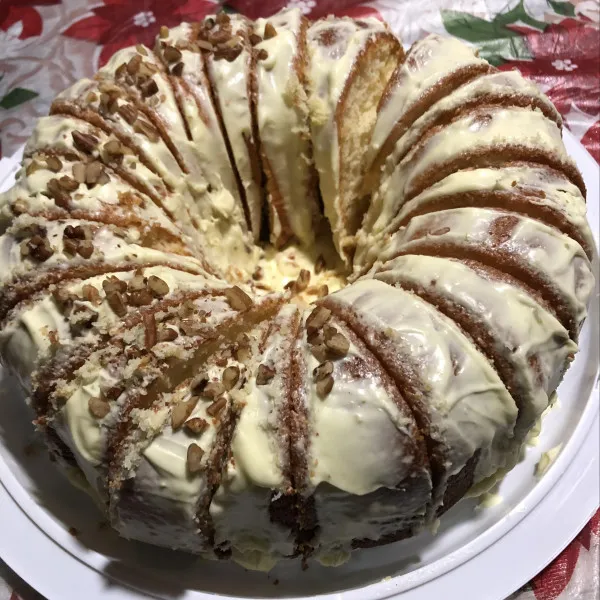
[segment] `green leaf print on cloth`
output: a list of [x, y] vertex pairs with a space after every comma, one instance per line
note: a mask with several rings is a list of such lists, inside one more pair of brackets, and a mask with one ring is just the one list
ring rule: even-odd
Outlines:
[[23, 88], [15, 88], [0, 99], [0, 107], [4, 109], [10, 109], [20, 105], [38, 96], [38, 92]]
[[543, 31], [547, 24], [533, 18], [526, 11], [522, 1], [508, 12], [499, 13], [491, 22], [468, 13], [450, 10], [442, 10], [441, 15], [444, 26], [448, 33], [476, 45], [480, 51], [480, 55], [495, 66], [499, 66], [510, 60], [530, 60], [532, 56], [522, 34], [519, 30], [511, 28], [508, 26], [522, 24]]

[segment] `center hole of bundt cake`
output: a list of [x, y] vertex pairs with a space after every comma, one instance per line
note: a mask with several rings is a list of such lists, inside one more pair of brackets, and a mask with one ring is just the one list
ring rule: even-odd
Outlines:
[[345, 286], [347, 281], [348, 273], [342, 261], [335, 250], [330, 233], [323, 231], [321, 235], [317, 235], [314, 246], [308, 247], [292, 242], [281, 248], [277, 248], [270, 244], [261, 246], [259, 257], [255, 268], [251, 276], [253, 287], [260, 291], [266, 292], [287, 290], [309, 303]]

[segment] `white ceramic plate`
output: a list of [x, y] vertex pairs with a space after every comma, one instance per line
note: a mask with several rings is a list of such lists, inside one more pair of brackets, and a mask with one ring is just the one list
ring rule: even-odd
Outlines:
[[[1, 403], [0, 428], [0, 556], [19, 575], [50, 600], [129, 600], [148, 596], [162, 599], [205, 600], [217, 594], [224, 598], [320, 598], [324, 600], [371, 600], [400, 597], [404, 600], [448, 598], [501, 600], [536, 574], [566, 546], [595, 511], [599, 501], [598, 341], [599, 337], [598, 285], [580, 341], [580, 352], [559, 389], [559, 405], [545, 417], [538, 445], [529, 448], [525, 458], [505, 479], [498, 490], [503, 502], [489, 508], [477, 507], [476, 500], [463, 500], [444, 517], [436, 536], [427, 532], [416, 538], [380, 548], [358, 551], [346, 565], [331, 570], [314, 563], [304, 572], [296, 560], [277, 566], [269, 575], [247, 571], [232, 563], [211, 562], [121, 539], [101, 525], [98, 511], [86, 494], [75, 489], [55, 471], [33, 437], [30, 415], [13, 381], [0, 371]], [[599, 173], [597, 164], [569, 132], [565, 132], [565, 144], [583, 172], [588, 190], [589, 217], [598, 246], [599, 198]], [[533, 473], [542, 453], [562, 444], [559, 456], [540, 480]], [[0, 190], [10, 186], [19, 156], [0, 162]], [[78, 530], [75, 538], [68, 529]]]

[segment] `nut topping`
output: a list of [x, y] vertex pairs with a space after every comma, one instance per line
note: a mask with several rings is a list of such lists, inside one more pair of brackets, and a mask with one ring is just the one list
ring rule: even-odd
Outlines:
[[227, 400], [223, 395], [215, 401], [206, 409], [207, 414], [213, 417], [215, 417], [219, 415], [227, 405]]
[[93, 305], [96, 306], [100, 305], [101, 301], [100, 294], [98, 290], [95, 286], [89, 284], [85, 284], [82, 289], [83, 298], [89, 302]]
[[118, 112], [128, 124], [133, 124], [137, 117], [137, 111], [132, 104], [121, 104], [117, 110]]
[[86, 133], [82, 133], [78, 131], [73, 131], [72, 136], [75, 147], [84, 153], [91, 154], [98, 144], [98, 139], [92, 135]]
[[155, 296], [159, 297], [163, 297], [168, 294], [170, 290], [168, 284], [163, 280], [156, 276], [152, 275], [148, 279], [147, 285], [150, 290]]
[[326, 337], [325, 344], [328, 350], [331, 355], [336, 358], [340, 358], [346, 356], [348, 352], [350, 345], [349, 341], [342, 333], [336, 333], [328, 339]]
[[225, 387], [222, 382], [217, 382], [211, 381], [206, 384], [202, 392], [201, 391], [202, 396], [208, 397], [213, 399], [218, 397], [226, 391]]
[[190, 387], [192, 395], [202, 395], [209, 381], [208, 377], [205, 373], [195, 377], [192, 381]]
[[109, 156], [115, 156], [124, 154], [123, 153], [121, 144], [118, 140], [114, 139], [109, 141], [104, 144], [104, 149]]
[[157, 338], [158, 342], [170, 342], [175, 340], [178, 336], [178, 332], [174, 329], [170, 327], [166, 327], [159, 330], [157, 334]]
[[175, 47], [171, 46], [166, 46], [164, 49], [164, 57], [167, 62], [171, 63], [180, 61], [182, 57], [181, 51]]
[[86, 183], [86, 165], [83, 163], [74, 163], [72, 167], [72, 171], [73, 177], [78, 183]]
[[157, 329], [155, 317], [153, 313], [147, 313], [143, 315], [144, 333], [145, 346], [149, 351], [156, 344], [157, 340]]
[[257, 371], [256, 382], [257, 385], [265, 385], [269, 383], [273, 379], [275, 375], [275, 369], [269, 366], [264, 364], [260, 364]]
[[135, 306], [143, 306], [151, 304], [153, 300], [151, 293], [145, 289], [143, 290], [135, 291], [128, 293], [128, 301], [130, 305]]
[[142, 60], [141, 54], [136, 54], [131, 57], [127, 64], [126, 68], [129, 75], [135, 75], [139, 70], [140, 65]]
[[264, 29], [264, 39], [268, 40], [276, 36], [277, 32], [274, 26], [269, 22], [267, 22]]
[[296, 282], [295, 288], [297, 292], [303, 291], [307, 288], [309, 283], [310, 283], [311, 275], [310, 271], [306, 270], [307, 269], [302, 269], [297, 277]]
[[110, 406], [108, 402], [100, 398], [94, 397], [90, 397], [88, 403], [88, 407], [91, 414], [95, 417], [101, 419], [107, 416], [110, 411]]
[[237, 285], [232, 287], [224, 290], [224, 294], [227, 298], [228, 302], [232, 309], [240, 311], [250, 308], [253, 304], [253, 302], [250, 296], [240, 288]]
[[120, 317], [124, 317], [127, 313], [127, 308], [124, 301], [123, 296], [120, 292], [116, 291], [106, 292], [106, 299], [109, 305], [114, 312]]
[[49, 156], [46, 160], [46, 162], [48, 169], [54, 172], [59, 172], [62, 168], [62, 163], [58, 157], [54, 156]]
[[85, 166], [85, 180], [87, 184], [91, 186], [95, 185], [98, 181], [100, 177], [103, 172], [103, 164], [97, 161], [93, 161]]
[[68, 193], [62, 188], [57, 179], [50, 179], [47, 184], [47, 188], [50, 195], [55, 201], [56, 205], [64, 209], [68, 209], [69, 205], [70, 198]]
[[169, 29], [165, 26], [164, 25], [160, 27], [159, 35], [161, 39], [165, 39], [169, 37]]
[[267, 50], [266, 50], [263, 48], [262, 48], [258, 51], [257, 55], [257, 59], [260, 60], [266, 60], [268, 57], [269, 56]]
[[127, 289], [127, 283], [124, 281], [113, 275], [103, 280], [102, 285], [103, 289], [107, 295], [112, 292], [125, 292]]
[[203, 433], [209, 427], [209, 423], [203, 418], [196, 417], [188, 420], [184, 424], [185, 428], [192, 434], [199, 435]]
[[240, 377], [240, 371], [239, 367], [235, 366], [228, 366], [224, 371], [222, 377], [222, 381], [226, 391], [233, 389], [238, 382]]
[[306, 321], [306, 328], [309, 333], [312, 331], [316, 331], [323, 327], [331, 317], [331, 311], [323, 306], [317, 306], [310, 314]]
[[174, 431], [180, 428], [184, 423], [190, 416], [194, 409], [197, 403], [197, 399], [193, 399], [187, 400], [189, 401], [180, 402], [173, 407], [171, 414], [171, 426]]
[[21, 256], [30, 256], [34, 259], [43, 262], [49, 258], [55, 253], [51, 246], [48, 239], [39, 235], [34, 235], [31, 239], [25, 242], [21, 246]]
[[154, 79], [149, 79], [149, 80], [140, 84], [140, 89], [144, 98], [151, 97], [159, 91], [157, 83]]
[[94, 251], [94, 247], [92, 242], [88, 240], [83, 240], [78, 243], [77, 247], [77, 251], [80, 256], [86, 259], [90, 258]]
[[321, 364], [313, 370], [313, 376], [315, 381], [320, 381], [331, 375], [332, 375], [334, 367], [332, 362], [328, 360]]
[[180, 62], [176, 63], [174, 67], [171, 69], [171, 73], [176, 76], [179, 77], [183, 74], [184, 67], [184, 63], [180, 61]]
[[187, 466], [188, 472], [192, 475], [196, 474], [202, 470], [202, 460], [204, 453], [201, 447], [194, 443], [192, 443], [187, 450]]
[[319, 397], [323, 399], [330, 393], [334, 385], [334, 381], [333, 376], [329, 375], [324, 378], [318, 381], [316, 385], [316, 390]]

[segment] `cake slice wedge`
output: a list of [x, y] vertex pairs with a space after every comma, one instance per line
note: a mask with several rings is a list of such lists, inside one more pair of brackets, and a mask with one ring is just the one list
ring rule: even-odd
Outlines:
[[296, 485], [307, 506], [313, 507], [315, 520], [313, 534], [304, 544], [304, 554], [311, 554], [324, 565], [335, 565], [346, 560], [353, 549], [374, 546], [411, 536], [424, 524], [428, 507], [432, 505], [432, 483], [426, 444], [409, 407], [391, 376], [348, 325], [323, 306], [304, 311], [303, 328], [299, 351], [302, 377], [298, 389], [307, 410], [306, 470], [297, 472]]
[[205, 54], [207, 72], [215, 105], [223, 123], [231, 160], [239, 179], [240, 193], [244, 203], [247, 223], [255, 241], [259, 240], [261, 234], [263, 203], [262, 175], [260, 157], [260, 143], [256, 117], [256, 74], [255, 70], [256, 56], [250, 43], [251, 22], [240, 15], [230, 15], [222, 12], [217, 15], [205, 18], [200, 25], [197, 43]]
[[308, 120], [308, 105], [305, 90], [308, 47], [306, 41], [308, 22], [302, 15], [299, 8], [284, 10], [267, 19], [260, 19], [255, 22], [252, 37], [256, 54], [257, 110], [258, 129], [261, 143], [262, 166], [265, 174], [270, 228], [270, 241], [278, 248], [293, 240], [306, 248], [312, 246], [315, 236], [315, 226], [319, 217], [318, 180], [312, 157], [312, 150]]
[[429, 516], [445, 511], [464, 495], [470, 487], [503, 467], [508, 457], [512, 456], [511, 447], [518, 412], [515, 402], [488, 360], [453, 322], [432, 306], [415, 295], [377, 280], [365, 279], [348, 286], [323, 300], [320, 304], [349, 325], [392, 377], [409, 406], [425, 440], [432, 472], [433, 488]]
[[393, 71], [404, 55], [399, 41], [383, 23], [374, 18], [356, 19], [327, 17], [312, 24], [308, 30], [309, 63], [307, 80], [309, 103], [311, 136], [325, 214], [330, 224], [336, 249], [347, 265], [351, 259], [354, 243], [354, 235], [359, 228], [367, 205], [359, 196], [366, 165], [363, 160], [363, 153], [369, 142], [376, 117], [377, 104]]

